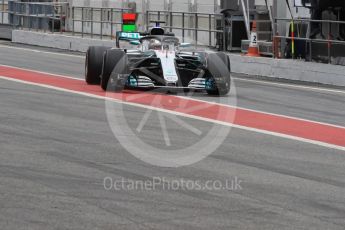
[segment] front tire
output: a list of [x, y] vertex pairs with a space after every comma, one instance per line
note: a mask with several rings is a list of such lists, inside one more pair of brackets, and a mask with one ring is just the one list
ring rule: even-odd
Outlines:
[[87, 51], [86, 55], [85, 66], [85, 80], [88, 84], [95, 85], [100, 84], [100, 76], [102, 71], [103, 59], [103, 55], [106, 50], [110, 48], [106, 47], [98, 46], [91, 46]]
[[[112, 74], [114, 71], [114, 74], [120, 74], [124, 72], [127, 68], [127, 59], [126, 54], [123, 50], [117, 49], [109, 49], [111, 50], [107, 50], [104, 54], [103, 64], [101, 78], [101, 86], [104, 91], [107, 91], [109, 81]], [[118, 85], [115, 84], [118, 82], [114, 82], [115, 86], [114, 88], [117, 92], [118, 91], [123, 88], [122, 86]]]
[[206, 81], [210, 81], [210, 88], [206, 90], [209, 95], [221, 96], [226, 95], [230, 92], [231, 81], [230, 76], [231, 69], [230, 65], [230, 61], [229, 56], [224, 53], [220, 52], [218, 53], [213, 53], [209, 54], [206, 58], [207, 68], [207, 74]]

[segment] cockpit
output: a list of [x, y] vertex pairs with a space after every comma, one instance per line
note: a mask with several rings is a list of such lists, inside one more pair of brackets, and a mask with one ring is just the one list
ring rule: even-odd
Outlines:
[[174, 37], [154, 36], [149, 36], [142, 39], [141, 40], [141, 46], [143, 51], [150, 50], [162, 50], [175, 51], [177, 48], [179, 44], [178, 38]]
[[162, 48], [162, 42], [157, 39], [150, 39], [148, 42], [148, 49], [157, 50], [161, 50]]

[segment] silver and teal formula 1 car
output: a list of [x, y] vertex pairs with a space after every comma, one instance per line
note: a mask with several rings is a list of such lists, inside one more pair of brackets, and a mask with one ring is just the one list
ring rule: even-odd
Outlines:
[[118, 40], [127, 40], [130, 44], [138, 46], [132, 50], [95, 46], [89, 47], [86, 55], [85, 74], [85, 79], [88, 84], [100, 84], [103, 90], [111, 90], [120, 91], [124, 89], [151, 89], [162, 88], [171, 91], [177, 90], [188, 91], [204, 91], [211, 95], [225, 95], [229, 93], [230, 89], [230, 59], [225, 53], [219, 52], [190, 50], [180, 48], [182, 47], [186, 48], [188, 44], [181, 44], [178, 38], [171, 34], [166, 32], [161, 28], [155, 27], [147, 34], [118, 32], [117, 37]]

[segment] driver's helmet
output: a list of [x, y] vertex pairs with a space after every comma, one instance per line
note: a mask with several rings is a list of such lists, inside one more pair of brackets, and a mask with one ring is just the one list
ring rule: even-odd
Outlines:
[[151, 39], [149, 43], [149, 49], [158, 50], [160, 50], [162, 45], [160, 41], [155, 39]]

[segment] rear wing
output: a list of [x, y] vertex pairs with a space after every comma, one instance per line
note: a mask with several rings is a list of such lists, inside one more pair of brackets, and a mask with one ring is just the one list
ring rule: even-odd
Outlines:
[[116, 45], [119, 49], [120, 45], [120, 41], [122, 40], [123, 41], [139, 41], [140, 39], [141, 38], [145, 36], [146, 35], [138, 32], [124, 32], [120, 31], [116, 33]]

